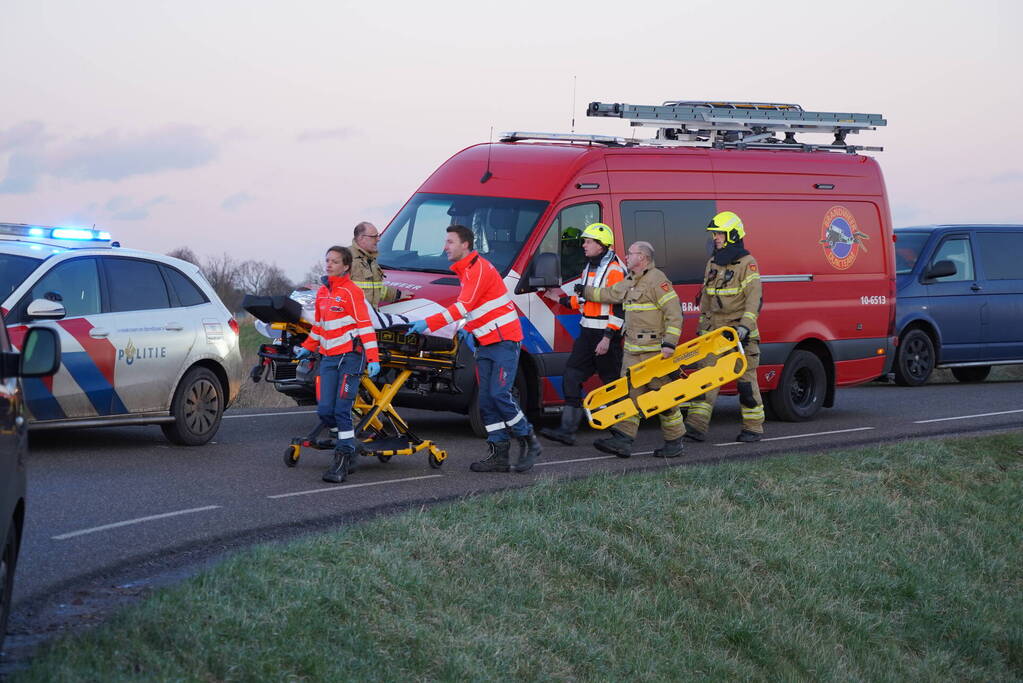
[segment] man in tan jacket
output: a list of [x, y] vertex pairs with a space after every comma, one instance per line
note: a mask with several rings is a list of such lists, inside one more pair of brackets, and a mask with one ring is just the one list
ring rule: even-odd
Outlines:
[[[639, 241], [630, 245], [627, 254], [628, 277], [612, 286], [602, 288], [584, 287], [581, 293], [584, 300], [602, 303], [623, 304], [625, 318], [624, 327], [624, 352], [622, 366], [622, 377], [629, 367], [658, 355], [668, 357], [672, 355], [681, 335], [683, 318], [680, 302], [670, 280], [654, 265], [654, 249], [649, 242]], [[599, 450], [625, 458], [630, 457], [632, 444], [638, 431], [640, 418], [634, 415], [611, 429], [611, 436], [596, 441], [594, 445]], [[665, 444], [654, 452], [655, 457], [679, 457], [682, 452], [683, 416], [677, 407], [658, 415]], [[658, 389], [667, 382], [669, 378], [657, 378], [641, 389], [629, 392], [633, 398], [647, 391]]]
[[[735, 440], [741, 442], [758, 442], [763, 436], [764, 409], [757, 379], [757, 369], [760, 363], [758, 319], [762, 303], [762, 286], [757, 262], [744, 247], [743, 240], [745, 232], [741, 219], [732, 211], [723, 211], [714, 216], [707, 229], [713, 235], [715, 250], [706, 267], [704, 283], [700, 298], [700, 315], [698, 336], [727, 325], [737, 330], [747, 361], [747, 369], [737, 382], [742, 423], [742, 430]], [[696, 441], [704, 441], [719, 387], [690, 402], [686, 424], [685, 439]]]
[[384, 274], [377, 260], [378, 252], [379, 232], [372, 223], [363, 221], [357, 224], [354, 229], [354, 238], [350, 248], [353, 256], [350, 273], [350, 278], [363, 292], [368, 302], [375, 308], [398, 300], [401, 296], [400, 290], [384, 284]]

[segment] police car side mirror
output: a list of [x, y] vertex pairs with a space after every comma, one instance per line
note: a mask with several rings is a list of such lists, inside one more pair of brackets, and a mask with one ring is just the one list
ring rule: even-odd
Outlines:
[[60, 368], [60, 340], [56, 331], [48, 328], [30, 328], [27, 332], [22, 343], [22, 350], [20, 354], [15, 352], [3, 353], [0, 373], [5, 378], [18, 376], [23, 377], [40, 377], [52, 375]]
[[951, 276], [957, 274], [957, 268], [954, 262], [950, 260], [942, 260], [932, 265], [926, 272], [924, 276], [925, 280], [931, 280], [939, 278]]
[[515, 294], [521, 294], [546, 288], [559, 287], [561, 283], [560, 276], [560, 260], [557, 254], [549, 253], [540, 253], [533, 258], [516, 287]]
[[26, 318], [30, 320], [55, 320], [60, 319], [66, 316], [66, 310], [61, 302], [41, 298], [31, 301], [28, 305], [26, 311]]

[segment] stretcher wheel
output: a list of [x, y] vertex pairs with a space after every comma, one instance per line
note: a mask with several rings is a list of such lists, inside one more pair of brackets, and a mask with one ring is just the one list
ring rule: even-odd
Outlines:
[[386, 463], [393, 457], [390, 455], [383, 455], [379, 454], [375, 457], [382, 463]]
[[284, 462], [289, 467], [295, 467], [299, 461], [300, 453], [300, 446], [293, 444], [286, 449], [284, 456]]
[[428, 457], [428, 461], [431, 468], [438, 469], [442, 467], [444, 460], [439, 458], [431, 452]]

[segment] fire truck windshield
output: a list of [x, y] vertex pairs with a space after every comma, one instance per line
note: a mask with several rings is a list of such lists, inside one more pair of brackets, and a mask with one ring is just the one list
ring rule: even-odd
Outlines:
[[547, 206], [547, 202], [535, 200], [427, 193], [417, 193], [385, 230], [379, 245], [379, 262], [382, 267], [390, 269], [450, 273], [450, 264], [443, 250], [447, 227], [453, 224], [465, 225], [474, 232], [474, 248], [503, 274], [507, 273], [514, 259], [529, 237]]

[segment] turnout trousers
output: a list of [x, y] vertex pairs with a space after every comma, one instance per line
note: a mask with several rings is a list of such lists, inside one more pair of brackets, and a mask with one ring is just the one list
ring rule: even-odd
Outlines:
[[595, 348], [603, 337], [603, 330], [583, 327], [574, 342], [563, 377], [563, 389], [566, 405], [581, 407], [583, 395], [582, 390], [583, 384], [596, 372], [604, 385], [620, 377], [622, 365], [622, 342], [618, 335], [612, 338], [608, 351], [603, 355], [595, 355]]
[[320, 392], [317, 409], [318, 418], [329, 427], [338, 429], [336, 450], [340, 450], [344, 447], [356, 449], [356, 442], [352, 417], [352, 409], [360, 384], [365, 364], [364, 354], [357, 352], [348, 352], [334, 356], [322, 356], [320, 362]]
[[487, 441], [497, 443], [507, 441], [512, 437], [525, 436], [531, 432], [532, 428], [511, 392], [516, 376], [519, 357], [520, 343], [511, 341], [501, 341], [492, 344], [477, 346], [476, 357], [478, 387], [478, 400], [481, 416], [487, 432]]
[[[684, 430], [683, 418], [679, 406], [658, 415], [663, 438], [666, 442], [681, 438]], [[624, 352], [621, 376], [625, 377], [627, 368], [638, 363], [660, 355], [660, 351], [637, 353]], [[631, 438], [635, 438], [638, 431], [640, 420], [639, 416], [635, 415], [617, 424], [614, 428]], [[653, 379], [643, 388], [630, 390], [629, 396], [634, 398], [650, 390], [655, 390], [660, 388], [671, 379], [666, 377]]]
[[[757, 369], [759, 365], [759, 340], [748, 340], [743, 346], [748, 364], [745, 372], [737, 382], [741, 411], [742, 429], [762, 435], [765, 415], [757, 378]], [[715, 388], [698, 398], [690, 401], [686, 422], [687, 426], [701, 433], [705, 433], [708, 429], [714, 404], [721, 388]], [[697, 365], [703, 367], [710, 364], [710, 359], [705, 359]]]

